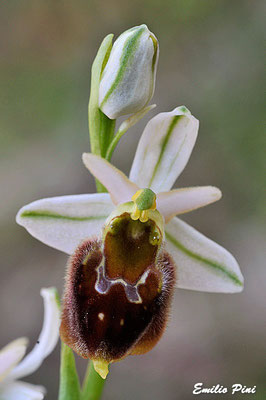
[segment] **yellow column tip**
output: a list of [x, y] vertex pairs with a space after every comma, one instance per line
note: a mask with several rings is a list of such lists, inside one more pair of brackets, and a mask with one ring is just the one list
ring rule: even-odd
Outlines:
[[95, 371], [100, 375], [102, 379], [106, 379], [107, 376], [109, 372], [108, 365], [109, 367], [109, 363], [103, 360], [93, 360], [93, 363]]

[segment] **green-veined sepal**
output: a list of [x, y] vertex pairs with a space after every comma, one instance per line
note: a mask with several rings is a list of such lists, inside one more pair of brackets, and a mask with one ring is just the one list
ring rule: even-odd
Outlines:
[[66, 196], [62, 196], [38, 200], [27, 205], [21, 208], [18, 213], [16, 219], [17, 223], [26, 228], [30, 234], [47, 245], [62, 251], [68, 254], [72, 254], [81, 241], [89, 237], [99, 235], [106, 219], [110, 214], [114, 208], [110, 198], [109, 194], [105, 193], [95, 194]]
[[173, 185], [178, 177], [185, 167], [193, 148], [197, 137], [199, 122], [195, 117], [193, 117], [186, 107], [182, 106], [175, 109], [171, 112], [160, 113], [150, 120], [146, 126], [139, 142], [130, 173], [129, 179], [135, 183], [140, 187], [148, 187], [157, 193], [164, 191], [168, 191]]
[[196, 230], [183, 221], [175, 217], [166, 226], [166, 247], [172, 256], [177, 268], [177, 287], [186, 289], [210, 292], [232, 293], [243, 291], [243, 278], [238, 264], [234, 257], [225, 249]]

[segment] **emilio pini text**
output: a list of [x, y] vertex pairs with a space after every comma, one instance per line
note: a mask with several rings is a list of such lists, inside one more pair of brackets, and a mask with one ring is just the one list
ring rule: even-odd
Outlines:
[[194, 386], [193, 394], [195, 395], [202, 394], [221, 394], [230, 393], [230, 390], [232, 395], [237, 394], [255, 394], [256, 392], [256, 386], [250, 387], [237, 383], [232, 385], [231, 388], [225, 387], [219, 384], [213, 386], [208, 388], [209, 387], [204, 387], [204, 383], [196, 383]]

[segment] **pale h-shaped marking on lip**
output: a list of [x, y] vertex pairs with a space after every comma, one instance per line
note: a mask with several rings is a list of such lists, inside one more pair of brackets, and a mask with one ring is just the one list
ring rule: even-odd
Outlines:
[[145, 283], [150, 271], [149, 270], [144, 272], [141, 277], [135, 285], [130, 284], [124, 281], [122, 278], [112, 279], [107, 278], [105, 274], [104, 260], [97, 269], [97, 280], [95, 284], [95, 289], [98, 293], [103, 294], [108, 293], [111, 287], [116, 284], [122, 284], [124, 287], [127, 299], [131, 302], [137, 304], [142, 304], [142, 299], [138, 292], [138, 286]]

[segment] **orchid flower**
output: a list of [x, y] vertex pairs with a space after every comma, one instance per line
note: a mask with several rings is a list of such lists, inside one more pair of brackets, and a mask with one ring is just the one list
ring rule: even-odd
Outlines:
[[178, 107], [171, 112], [161, 113], [150, 120], [145, 129], [138, 146], [130, 173], [129, 179], [121, 172], [105, 160], [93, 154], [85, 154], [83, 158], [85, 165], [108, 189], [109, 193], [88, 194], [65, 196], [44, 199], [33, 202], [21, 208], [17, 215], [17, 223], [25, 227], [31, 235], [48, 245], [71, 255], [77, 247], [84, 239], [95, 236], [99, 236], [105, 221], [117, 205], [131, 200], [132, 196], [141, 188], [151, 188], [157, 195], [157, 208], [164, 217], [166, 222], [165, 231], [166, 246], [175, 261], [177, 268], [177, 287], [199, 291], [233, 293], [243, 290], [243, 278], [236, 260], [229, 252], [175, 216], [191, 211], [219, 200], [221, 196], [220, 190], [211, 186], [184, 188], [169, 190], [183, 170], [187, 163], [195, 143], [198, 131], [198, 122], [185, 107]]
[[[90, 357], [94, 362], [94, 366], [103, 378], [108, 374], [108, 363], [119, 360], [130, 354], [140, 354], [151, 349], [159, 339], [165, 327], [173, 284], [180, 288], [212, 292], [232, 293], [241, 291], [243, 287], [243, 278], [236, 260], [228, 251], [200, 233], [176, 216], [220, 200], [221, 190], [211, 186], [170, 189], [186, 165], [196, 141], [199, 123], [186, 107], [182, 106], [170, 112], [160, 113], [149, 121], [140, 139], [128, 179], [124, 174], [103, 158], [94, 154], [83, 154], [83, 162], [89, 170], [107, 189], [109, 193], [79, 195], [50, 198], [36, 201], [22, 208], [17, 215], [17, 222], [28, 230], [34, 237], [51, 246], [72, 255], [69, 265], [61, 328], [61, 339], [84, 358]], [[105, 340], [85, 338], [87, 330], [92, 329], [100, 335], [117, 332], [126, 329], [124, 314], [131, 315], [129, 335], [120, 340], [117, 346], [101, 347]], [[141, 303], [145, 310], [151, 311], [145, 327], [140, 327], [135, 319], [136, 311], [142, 315], [138, 308]], [[112, 324], [105, 314], [119, 298], [112, 318], [119, 318], [120, 330]], [[97, 312], [87, 308], [97, 300], [85, 296], [92, 296], [93, 290], [97, 299], [103, 297]], [[132, 248], [136, 248], [136, 263], [125, 273], [125, 265], [133, 259]], [[112, 297], [115, 285], [122, 286], [125, 292], [117, 294], [118, 298]], [[129, 303], [123, 312], [119, 310], [119, 303]], [[141, 243], [135, 244], [134, 240], [139, 238], [143, 234], [143, 250]], [[157, 308], [159, 317], [151, 316], [153, 307]], [[121, 232], [130, 232], [131, 237], [129, 241]], [[160, 293], [157, 307], [152, 301]], [[135, 337], [128, 338], [133, 331], [138, 331]], [[138, 272], [142, 267], [145, 272], [139, 277]], [[143, 266], [143, 262], [150, 266], [147, 271]], [[140, 222], [133, 226], [130, 220]], [[97, 271], [98, 278], [91, 274]], [[146, 317], [142, 316], [139, 320], [144, 321]], [[108, 341], [116, 341], [116, 336]], [[143, 333], [148, 332], [152, 339]], [[106, 312], [100, 312], [101, 308]]]
[[29, 375], [38, 369], [46, 357], [52, 352], [56, 345], [59, 337], [60, 312], [57, 298], [57, 294], [54, 288], [42, 288], [41, 293], [44, 300], [44, 320], [42, 330], [35, 346], [29, 354], [23, 360], [28, 343], [28, 339], [23, 337], [15, 340], [3, 348], [0, 352], [0, 396], [1, 400], [38, 400], [44, 398], [45, 390], [43, 386], [34, 385], [20, 381], [19, 379]]

